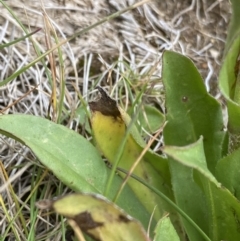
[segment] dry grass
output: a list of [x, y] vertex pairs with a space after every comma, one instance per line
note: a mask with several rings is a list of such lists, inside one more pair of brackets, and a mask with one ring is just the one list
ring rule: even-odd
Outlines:
[[[205, 81], [208, 90], [215, 95], [219, 95], [217, 89], [217, 78], [225, 41], [227, 25], [229, 21], [230, 7], [227, 1], [204, 0], [180, 1], [172, 0], [168, 1], [153, 1], [100, 26], [66, 44], [62, 48], [64, 63], [64, 78], [66, 82], [66, 87], [64, 99], [64, 114], [69, 116], [64, 123], [74, 130], [79, 131], [79, 121], [73, 114], [79, 103], [79, 97], [73, 86], [78, 86], [83, 97], [86, 101], [95, 97], [94, 86], [99, 84], [111, 90], [114, 97], [121, 100], [123, 105], [127, 106], [131, 102], [129, 96], [135, 93], [147, 80], [149, 84], [147, 100], [164, 109], [164, 100], [162, 96], [161, 69], [161, 55], [164, 49], [169, 49], [181, 52], [191, 57], [198, 67]], [[2, 171], [0, 178], [0, 192], [7, 211], [0, 207], [0, 235], [8, 233], [6, 240], [15, 240], [18, 235], [20, 240], [27, 240], [24, 224], [30, 232], [28, 240], [62, 240], [62, 233], [64, 229], [59, 218], [55, 216], [41, 216], [34, 207], [34, 200], [41, 198], [50, 198], [68, 192], [68, 188], [58, 182], [50, 173], [46, 173], [29, 150], [15, 141], [1, 137], [0, 156], [1, 154], [2, 170], [6, 171], [8, 178]], [[59, 40], [65, 39], [81, 29], [116, 11], [124, 8], [135, 1], [112, 1], [98, 0], [87, 1], [71, 0], [67, 1], [47, 0], [38, 1], [26, 0], [5, 1], [25, 26], [31, 31], [42, 28], [33, 38], [42, 52], [46, 51], [49, 46], [46, 41], [46, 33], [48, 28], [44, 22], [43, 8], [56, 32]], [[52, 94], [52, 88], [46, 73], [44, 64], [39, 62], [9, 83], [0, 88], [0, 108], [4, 109], [9, 106], [3, 114], [22, 113], [46, 117], [48, 113], [49, 102]], [[31, 40], [29, 38], [10, 47], [1, 50], [0, 57], [1, 80], [5, 79], [17, 70], [34, 60], [37, 56]], [[24, 35], [21, 27], [5, 8], [1, 4], [0, 29], [0, 42], [5, 43]], [[58, 53], [54, 52], [53, 57], [56, 67], [57, 97], [60, 93], [59, 89], [61, 74], [60, 61]], [[9, 224], [8, 219], [15, 217], [14, 228], [7, 231]], [[39, 189], [36, 194], [30, 193], [33, 187], [40, 179]], [[50, 58], [44, 60], [46, 65], [50, 68]], [[37, 238], [31, 238], [31, 233], [34, 229]], [[23, 222], [18, 212], [23, 213]], [[12, 189], [4, 184], [11, 183]], [[51, 42], [56, 42], [52, 37]], [[66, 236], [66, 240], [72, 239]]]

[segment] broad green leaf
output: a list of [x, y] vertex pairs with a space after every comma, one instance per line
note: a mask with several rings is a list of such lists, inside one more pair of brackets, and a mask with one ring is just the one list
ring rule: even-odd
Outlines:
[[234, 41], [234, 42], [225, 57], [222, 67], [220, 71], [219, 80], [220, 89], [227, 101], [228, 113], [229, 118], [228, 127], [229, 131], [233, 133], [240, 133], [240, 126], [239, 122], [240, 116], [240, 104], [239, 100], [240, 96], [240, 92], [239, 89], [236, 89], [236, 84], [240, 85], [239, 84], [237, 79], [238, 71], [239, 73], [238, 67], [239, 69], [237, 60], [239, 56], [240, 42], [240, 37]]
[[[207, 160], [207, 165], [213, 174], [217, 161], [221, 158], [224, 139], [223, 125], [221, 107], [218, 102], [207, 93], [202, 79], [196, 68], [191, 60], [177, 53], [169, 51], [165, 51], [163, 55], [163, 82], [165, 87], [166, 97], [166, 103], [167, 113], [166, 118], [167, 124], [163, 131], [165, 145], [185, 146], [195, 142], [203, 135], [204, 150]], [[193, 179], [193, 173], [189, 168], [178, 163], [169, 158], [169, 162], [172, 180], [173, 190], [177, 205], [187, 213], [205, 232], [208, 230], [207, 217], [203, 215], [207, 207], [202, 191]], [[195, 229], [184, 220], [183, 221], [185, 228], [190, 240], [198, 241], [202, 240]]]
[[[61, 125], [56, 124], [48, 120], [38, 117], [27, 115], [5, 115], [0, 117], [0, 133], [21, 142], [30, 148], [41, 162], [49, 169], [64, 183], [71, 188], [76, 191], [93, 192], [102, 194], [104, 190], [107, 179], [110, 172], [104, 163], [95, 147], [88, 141], [80, 135], [71, 130]], [[118, 201], [118, 205], [125, 209], [126, 212], [138, 219], [147, 227], [150, 215], [145, 209], [128, 186], [126, 187], [123, 192]], [[109, 198], [113, 198], [121, 184], [122, 180], [119, 176], [115, 176]]]
[[195, 169], [207, 178], [212, 182], [218, 187], [220, 187], [220, 185], [215, 178], [212, 173], [208, 170], [205, 156], [203, 143], [203, 139], [201, 136], [200, 139], [196, 142], [187, 146], [182, 147], [174, 146], [166, 146], [162, 147], [163, 152], [172, 157], [179, 162], [185, 166], [187, 166]]
[[180, 239], [174, 227], [171, 222], [170, 218], [166, 216], [165, 216], [158, 222], [155, 230], [155, 234], [154, 241], [180, 241]]
[[227, 101], [228, 117], [228, 129], [230, 133], [230, 150], [231, 152], [240, 147], [240, 125], [239, 121], [240, 117], [240, 64], [239, 66], [240, 45], [240, 0], [231, 0], [232, 6], [232, 13], [230, 25], [228, 31], [227, 42], [225, 46], [223, 64], [220, 71], [219, 78], [219, 83], [220, 89]]
[[233, 195], [240, 200], [240, 153], [240, 149], [238, 149], [233, 152], [218, 162], [216, 169], [216, 177], [220, 183], [221, 182], [228, 190], [230, 190]]
[[[48, 206], [44, 208], [52, 208], [58, 213], [75, 222], [73, 226], [75, 233], [80, 229], [87, 234], [91, 236], [94, 240], [105, 241], [130, 241], [134, 240], [141, 241], [150, 241], [146, 233], [140, 223], [132, 218], [117, 206], [105, 199], [99, 195], [81, 194], [75, 194], [66, 196], [55, 201], [48, 201]], [[41, 203], [40, 201], [38, 205]]]
[[[202, 222], [206, 222], [208, 227], [205, 231], [212, 241], [227, 240], [240, 240], [240, 202], [226, 189], [221, 186], [212, 174], [207, 168], [203, 145], [204, 144], [202, 139], [193, 144], [185, 147], [165, 146], [163, 150], [168, 155], [176, 161], [181, 165], [186, 167], [195, 177], [196, 182], [202, 190], [202, 197], [206, 203], [206, 207], [201, 214], [199, 213]], [[191, 240], [199, 240], [196, 236], [189, 239]], [[195, 206], [199, 206], [199, 202], [194, 202]], [[186, 204], [189, 200], [188, 197], [185, 197]]]
[[221, 157], [221, 150], [225, 134], [223, 130], [224, 125], [223, 124], [222, 112], [220, 104], [211, 96], [207, 92], [202, 79], [196, 68], [190, 59], [179, 54], [169, 51], [165, 51], [163, 55], [163, 80], [166, 93], [167, 121], [168, 122], [164, 131], [164, 138], [167, 145], [172, 145], [183, 146], [197, 141], [202, 134], [204, 141], [204, 148], [207, 160], [208, 167], [214, 174], [215, 167], [217, 162]]
[[230, 0], [232, 7], [231, 5], [232, 11], [231, 18], [228, 30], [227, 38], [225, 46], [224, 55], [226, 55], [229, 50], [231, 46], [235, 40], [240, 34], [240, 0]]

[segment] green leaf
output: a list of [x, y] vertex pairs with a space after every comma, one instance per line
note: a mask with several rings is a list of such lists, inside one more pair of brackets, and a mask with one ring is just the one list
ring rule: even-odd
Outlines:
[[208, 168], [214, 173], [215, 168], [217, 161], [221, 158], [222, 152], [222, 146], [225, 134], [223, 130], [224, 125], [223, 124], [222, 112], [220, 104], [211, 96], [207, 92], [202, 79], [196, 68], [190, 59], [179, 54], [169, 51], [165, 51], [163, 57], [163, 78], [166, 94], [167, 120], [168, 122], [164, 131], [164, 138], [167, 145], [172, 145], [183, 146], [197, 141], [201, 135], [204, 137], [204, 148], [207, 160]]
[[[204, 151], [202, 137], [199, 141], [191, 145], [184, 147], [180, 147], [164, 146], [164, 152], [176, 161], [187, 168], [190, 173], [193, 169], [193, 175], [195, 176], [195, 180], [202, 190], [202, 196], [206, 204], [206, 208], [204, 209], [202, 213], [199, 213], [199, 218], [202, 219], [202, 222], [206, 222], [208, 227], [205, 231], [212, 241], [227, 240], [240, 240], [240, 204], [238, 200], [226, 189], [222, 187], [217, 181], [210, 171], [207, 169], [206, 160], [204, 155]], [[190, 240], [200, 240], [196, 237], [191, 237]], [[185, 203], [189, 202], [188, 197], [185, 197]], [[197, 207], [199, 204], [197, 201], [193, 204]]]
[[[71, 188], [76, 191], [92, 192], [102, 194], [105, 188], [106, 182], [110, 173], [109, 169], [107, 168], [98, 152], [94, 146], [80, 135], [71, 130], [61, 125], [56, 124], [48, 120], [38, 117], [27, 115], [5, 115], [0, 117], [0, 133], [23, 143], [30, 148], [42, 163], [49, 169], [64, 183]], [[148, 226], [148, 222], [150, 215], [145, 209], [128, 186], [126, 187], [123, 192], [118, 201], [118, 205], [125, 209], [128, 213], [141, 221], [146, 228]], [[111, 187], [109, 199], [114, 197], [121, 184], [122, 180], [119, 176], [115, 176]]]
[[156, 227], [155, 232], [155, 236], [154, 241], [180, 241], [179, 237], [176, 231], [173, 226], [169, 217], [165, 216], [160, 220], [159, 221]]
[[224, 55], [227, 53], [235, 40], [240, 34], [240, 0], [230, 0], [231, 4], [232, 14], [231, 13], [231, 18], [228, 30], [227, 38], [225, 46]]
[[228, 114], [229, 119], [228, 122], [228, 128], [230, 132], [235, 133], [240, 133], [240, 126], [239, 122], [240, 116], [240, 108], [239, 101], [240, 95], [239, 90], [237, 93], [236, 90], [237, 76], [238, 74], [235, 68], [237, 67], [238, 69], [238, 64], [237, 60], [239, 55], [240, 45], [240, 38], [237, 38], [232, 45], [227, 54], [225, 57], [222, 67], [220, 71], [219, 80], [219, 86], [222, 93], [226, 99], [227, 100]]
[[[225, 134], [222, 130], [223, 126], [221, 107], [217, 101], [207, 93], [202, 79], [196, 68], [191, 60], [177, 53], [169, 51], [165, 51], [163, 55], [163, 80], [165, 88], [167, 113], [166, 118], [167, 124], [163, 131], [164, 139], [166, 145], [185, 146], [195, 142], [203, 135], [204, 149], [207, 161], [207, 167], [214, 173], [217, 161], [222, 157], [222, 149]], [[206, 232], [208, 231], [207, 216], [203, 215], [207, 207], [203, 195], [202, 191], [193, 178], [192, 170], [187, 167], [180, 164], [169, 158], [169, 163], [172, 180], [173, 190], [177, 205], [183, 210]], [[200, 241], [202, 238], [198, 236], [197, 231], [187, 222], [183, 220], [185, 228], [190, 240]]]
[[228, 190], [230, 190], [233, 195], [238, 199], [240, 200], [240, 184], [239, 186], [240, 180], [240, 149], [238, 149], [218, 162], [216, 169], [216, 177], [220, 183], [221, 182]]
[[166, 146], [162, 147], [163, 152], [174, 158], [176, 160], [185, 166], [187, 166], [195, 169], [207, 178], [217, 186], [220, 187], [220, 185], [215, 178], [212, 173], [208, 170], [207, 166], [206, 161], [203, 144], [203, 139], [201, 136], [200, 139], [196, 142], [187, 146], [183, 147], [171, 146]]
[[230, 146], [229, 148], [231, 152], [239, 148], [240, 146], [240, 124], [239, 122], [240, 116], [240, 61], [239, 63], [240, 47], [240, 0], [231, 0], [232, 6], [232, 12], [230, 24], [228, 31], [228, 34], [224, 52], [223, 64], [220, 71], [219, 78], [219, 83], [220, 89], [227, 101], [228, 117], [228, 129], [230, 133]]

